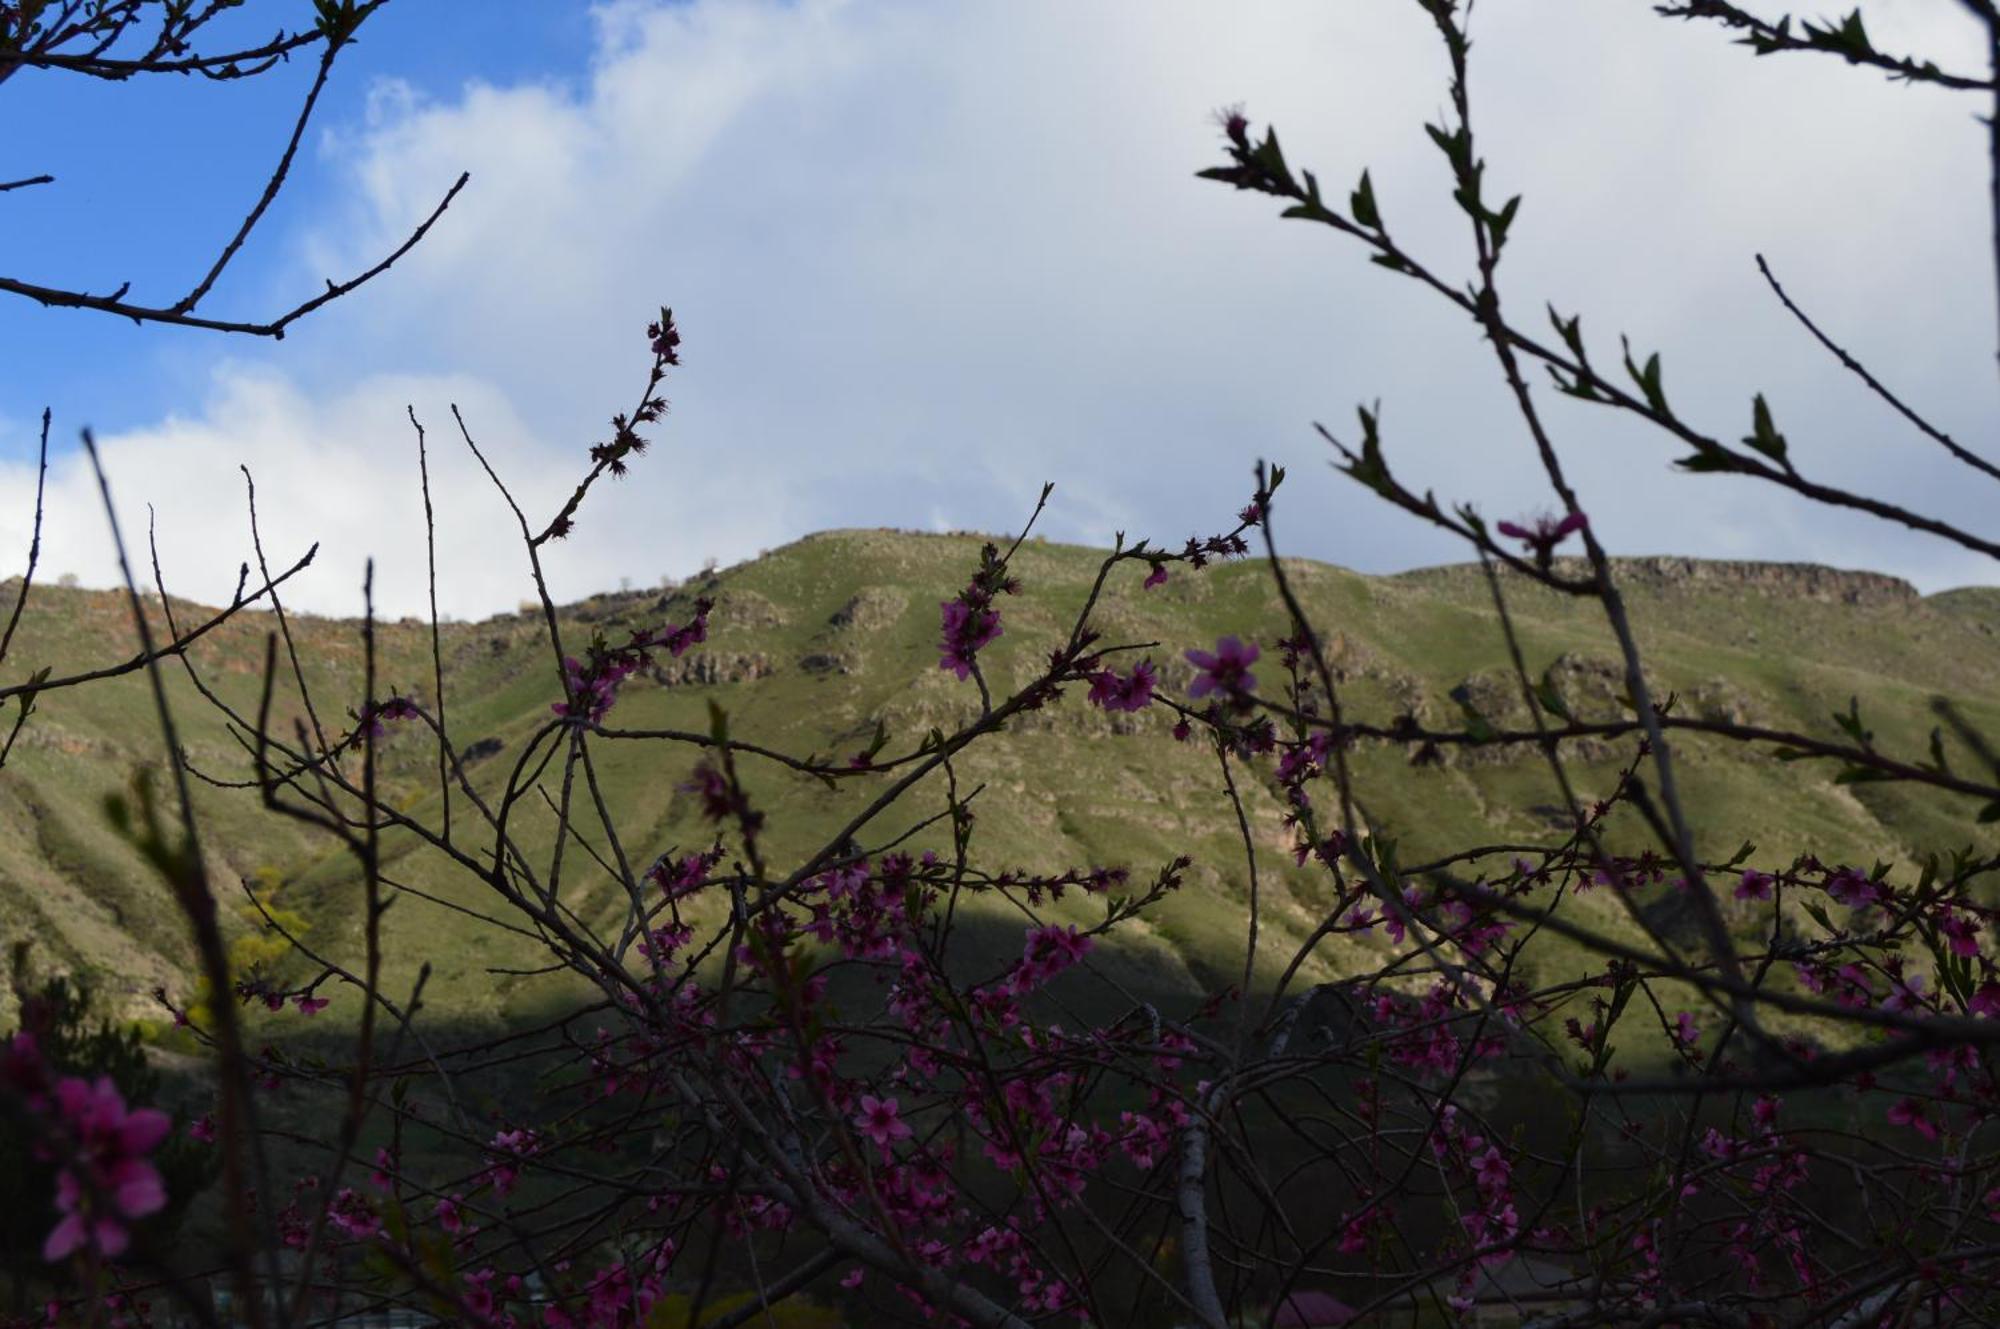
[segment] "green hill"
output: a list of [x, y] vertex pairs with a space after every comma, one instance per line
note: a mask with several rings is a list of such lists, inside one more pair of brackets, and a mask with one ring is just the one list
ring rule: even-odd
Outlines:
[[[728, 711], [734, 736], [801, 754], [857, 752], [882, 721], [895, 751], [975, 713], [977, 690], [937, 668], [938, 606], [977, 564], [980, 537], [841, 530], [817, 535], [672, 591], [600, 595], [562, 611], [566, 644], [686, 615], [695, 594], [718, 600], [707, 644], [626, 684], [611, 724], [705, 730], [711, 700]], [[1838, 738], [1830, 714], [1857, 695], [1884, 751], [1924, 757], [1934, 695], [1956, 698], [1974, 724], [2000, 731], [2000, 591], [1973, 588], [1924, 598], [1893, 578], [1805, 566], [1637, 558], [1620, 569], [1654, 683], [1679, 695], [1682, 711]], [[979, 746], [957, 766], [961, 788], [979, 787], [977, 853], [991, 870], [1129, 865], [1142, 878], [1183, 852], [1195, 860], [1188, 886], [1106, 961], [1111, 977], [1152, 990], [1241, 973], [1246, 877], [1239, 835], [1207, 748], [1173, 741], [1160, 711], [1110, 716], [1071, 696]], [[45, 965], [87, 970], [138, 1014], [155, 984], [187, 992], [185, 931], [160, 884], [110, 828], [103, 802], [164, 751], [141, 674], [45, 697], [0, 776], [0, 941], [32, 938]], [[1346, 677], [1349, 715], [1385, 724], [1404, 711], [1442, 726], [1458, 722], [1457, 688], [1498, 724], [1524, 721], [1481, 575], [1463, 566], [1379, 578], [1300, 561], [1287, 568]], [[1755, 840], [1761, 863], [1810, 847], [1826, 859], [1907, 861], [1919, 851], [2000, 840], [1972, 821], [1977, 809], [1887, 784], [1835, 785], [1832, 769], [1684, 737], [1686, 796], [1710, 859]], [[389, 912], [389, 987], [406, 992], [421, 961], [434, 966], [430, 1006], [474, 1019], [517, 1019], [568, 997], [561, 982], [515, 974], [541, 961], [532, 942], [490, 926], [488, 888], [428, 849], [394, 835], [385, 840], [388, 877], [412, 891]], [[1464, 844], [1547, 840], [1563, 825], [1557, 791], [1533, 750], [1462, 749], [1421, 767], [1402, 744], [1372, 744], [1355, 756], [1370, 807], [1409, 865]], [[332, 957], [356, 954], [359, 912], [353, 863], [328, 839], [260, 809], [254, 790], [201, 787], [197, 803], [210, 857], [235, 906], [261, 881]], [[538, 613], [445, 627], [448, 725], [482, 789], [496, 787], [561, 693]], [[1149, 592], [1129, 567], [1108, 591], [1098, 618], [1109, 642], [1149, 642], [1170, 687], [1190, 677], [1179, 653], [1229, 632], [1273, 639], [1286, 623], [1267, 569], [1254, 562], [1184, 573]], [[1530, 668], [1549, 673], [1581, 718], [1613, 718], [1621, 688], [1614, 647], [1593, 605], [1510, 581], [1511, 606]], [[709, 840], [684, 782], [696, 753], [651, 743], [599, 742], [597, 770], [628, 851], [639, 860]], [[1102, 553], [1031, 540], [1014, 560], [1023, 591], [1005, 603], [1006, 633], [984, 656], [997, 691], [1026, 676], [1081, 605]], [[129, 656], [135, 643], [121, 595], [37, 587], [8, 667], [17, 678], [47, 664], [60, 674]], [[1249, 802], [1266, 888], [1260, 963], [1279, 966], [1315, 922], [1324, 887], [1293, 867], [1278, 799], [1258, 785]], [[750, 761], [743, 768], [771, 823], [767, 849], [780, 867], [875, 795], [874, 781], [820, 784]], [[361, 645], [358, 623], [295, 615], [293, 629], [325, 729], [345, 733], [359, 704]], [[256, 714], [269, 613], [245, 613], [191, 648], [187, 665], [244, 716]], [[247, 748], [175, 664], [168, 668], [184, 745], [196, 770], [220, 782], [249, 778]], [[397, 804], [436, 819], [435, 752], [425, 732], [405, 724], [382, 746], [385, 786]], [[408, 619], [380, 626], [381, 677], [396, 690], [430, 700], [429, 628]], [[564, 902], [587, 918], [623, 917], [617, 885], [573, 849]], [[1584, 794], [1604, 792], [1632, 745], [1621, 740], [1568, 748]], [[513, 828], [531, 853], [548, 851], [554, 819], [537, 797]], [[1610, 932], [1638, 935], [1601, 891], [1568, 905]], [[995, 902], [972, 918], [1012, 955], [1020, 928]], [[919, 788], [891, 831], [939, 811], [937, 793]], [[286, 676], [274, 709], [284, 729], [307, 719]], [[1545, 971], [1579, 961], [1553, 941], [1535, 954]], [[1323, 964], [1358, 967], [1369, 948], [1357, 942]], [[205, 611], [175, 602], [183, 625]]]

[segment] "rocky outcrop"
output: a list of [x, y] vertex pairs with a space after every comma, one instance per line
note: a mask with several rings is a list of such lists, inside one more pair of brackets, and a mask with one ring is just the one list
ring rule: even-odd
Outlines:
[[[1644, 556], [1612, 558], [1612, 571], [1624, 588], [1662, 592], [1739, 589], [1768, 596], [1868, 607], [1912, 607], [1922, 600], [1914, 586], [1900, 578], [1878, 573], [1838, 569], [1816, 564], [1702, 559], [1678, 556]], [[1458, 564], [1401, 574], [1395, 579], [1457, 586], [1462, 583], [1484, 587], [1484, 574], [1476, 564]], [[1586, 579], [1590, 574], [1589, 564], [1578, 556], [1555, 558], [1552, 569], [1569, 580]]]
[[852, 597], [828, 619], [829, 626], [839, 630], [877, 631], [896, 623], [907, 606], [907, 598], [902, 592], [883, 587], [866, 587]]
[[804, 672], [812, 675], [849, 674], [855, 671], [857, 662], [849, 654], [814, 650], [799, 657], [798, 666]]
[[649, 672], [651, 679], [662, 686], [709, 686], [750, 681], [767, 677], [775, 671], [765, 652], [696, 652], [679, 659], [666, 659], [656, 664]]

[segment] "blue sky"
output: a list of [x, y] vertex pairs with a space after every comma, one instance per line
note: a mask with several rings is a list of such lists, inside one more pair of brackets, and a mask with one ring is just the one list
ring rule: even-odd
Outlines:
[[[1467, 241], [1423, 126], [1445, 96], [1436, 39], [1407, 0], [1255, 5], [764, 0], [395, 0], [343, 60], [289, 191], [215, 297], [215, 311], [266, 315], [374, 260], [466, 169], [474, 182], [409, 262], [274, 345], [0, 303], [0, 549], [25, 547], [32, 423], [49, 404], [65, 441], [84, 423], [100, 431], [127, 517], [156, 504], [170, 582], [192, 596], [224, 595], [247, 548], [236, 463], [256, 470], [266, 525], [284, 545], [325, 544], [300, 604], [349, 613], [364, 557], [407, 569], [423, 549], [407, 404], [430, 428], [439, 480], [443, 603], [461, 615], [511, 609], [529, 588], [494, 498], [454, 440], [448, 406], [457, 403], [530, 508], [553, 507], [645, 370], [644, 324], [672, 303], [688, 338], [658, 448], [590, 510], [552, 569], [559, 595], [684, 573], [836, 525], [1003, 529], [1019, 522], [1044, 478], [1059, 485], [1048, 534], [1102, 545], [1116, 529], [1169, 541], [1227, 524], [1260, 457], [1294, 469], [1281, 527], [1293, 552], [1381, 572], [1463, 556], [1328, 472], [1311, 421], [1348, 429], [1355, 403], [1381, 398], [1391, 455], [1413, 480], [1505, 518], [1549, 502], [1484, 350], [1462, 320], [1325, 232], [1278, 220], [1266, 201], [1191, 178], [1217, 158], [1213, 109], [1236, 101], [1279, 126], [1290, 156], [1343, 188], [1367, 165], [1397, 235], [1445, 272], [1468, 271]], [[1750, 393], [1764, 391], [1808, 470], [1979, 526], [1992, 504], [1824, 358], [1764, 291], [1751, 259], [1761, 249], [1813, 315], [1965, 440], [1994, 435], [1993, 292], [1978, 106], [1820, 59], [1754, 60], [1710, 29], [1659, 20], [1643, 0], [1489, 0], [1475, 21], [1473, 94], [1494, 189], [1526, 194], [1501, 284], [1514, 309], [1578, 311], [1606, 358], [1621, 330], [1662, 355], [1674, 404], [1714, 433], [1746, 432]], [[102, 85], [25, 74], [0, 87], [11, 125], [0, 174], [57, 173], [57, 185], [0, 197], [0, 235], [13, 274], [169, 299], [187, 286], [261, 184], [309, 69], [249, 85]], [[1666, 441], [1561, 401], [1550, 415], [1595, 526], [1615, 551], [1805, 560], [1895, 572], [1929, 589], [2000, 578], [1952, 548], [1790, 502], [1750, 483], [1675, 474]], [[1977, 35], [1949, 0], [1877, 0], [1866, 8], [1877, 40], [1978, 70]], [[68, 457], [54, 471], [46, 566], [102, 584], [110, 570], [86, 478]], [[388, 609], [414, 613], [421, 588], [388, 577]]]
[[[0, 209], [0, 245], [12, 258], [7, 276], [104, 292], [129, 278], [135, 299], [163, 303], [179, 296], [196, 280], [261, 190], [311, 81], [314, 61], [301, 58], [264, 76], [225, 84], [168, 77], [119, 85], [66, 77], [22, 75], [0, 85], [0, 114], [34, 132], [9, 134], [0, 154], [0, 177], [57, 174], [57, 185], [14, 193]], [[142, 426], [190, 405], [185, 385], [223, 354], [258, 359], [255, 346], [169, 333], [95, 316], [0, 303], [0, 332], [10, 353], [0, 361], [0, 410], [13, 426], [0, 442], [9, 457], [31, 456], [35, 438], [21, 424], [39, 415], [39, 403], [65, 405], [72, 422], [111, 431]], [[587, 5], [566, 0], [403, 0], [380, 10], [341, 58], [314, 119], [320, 128], [358, 123], [372, 90], [393, 79], [448, 95], [474, 78], [504, 83], [581, 77], [594, 45]], [[310, 145], [256, 241], [239, 257], [215, 299], [213, 313], [266, 316], [287, 293], [295, 301], [313, 293], [283, 239], [338, 198], [344, 184]], [[310, 4], [264, 1], [226, 31], [252, 40], [274, 29], [280, 16], [294, 26], [310, 15]]]

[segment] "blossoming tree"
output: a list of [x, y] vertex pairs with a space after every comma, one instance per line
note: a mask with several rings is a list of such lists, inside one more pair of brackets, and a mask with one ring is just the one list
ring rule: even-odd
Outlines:
[[[271, 723], [284, 621], [268, 646], [262, 705], [243, 713], [188, 667], [189, 682], [247, 738], [246, 797], [317, 828], [351, 854], [359, 946], [342, 957], [293, 939], [309, 970], [301, 983], [232, 972], [212, 941], [214, 903], [195, 823], [144, 804], [127, 817], [195, 925], [210, 1000], [161, 994], [213, 1056], [217, 1106], [194, 1126], [218, 1154], [228, 1310], [144, 1240], [163, 1122], [14, 1043], [7, 1058], [16, 1111], [62, 1174], [44, 1253], [85, 1275], [55, 1320], [132, 1320], [137, 1289], [162, 1289], [200, 1323], [300, 1324], [386, 1307], [482, 1326], [768, 1325], [818, 1296], [859, 1324], [1280, 1324], [1304, 1289], [1338, 1288], [1356, 1322], [1447, 1323], [1493, 1307], [1552, 1325], [1949, 1324], [2000, 1314], [2000, 1155], [1994, 1142], [2000, 974], [1992, 959], [1991, 849], [1943, 850], [1910, 867], [1726, 851], [1686, 813], [1681, 741], [1695, 736], [1831, 767], [1844, 782], [1901, 780], [1977, 823], [2000, 817], [2000, 766], [1984, 736], [1947, 703], [1928, 753], [1884, 751], [1853, 707], [1830, 738], [1689, 715], [1651, 687], [1616, 572], [1569, 478], [1530, 374], [1679, 439], [1689, 470], [1738, 474], [1995, 554], [1986, 537], [1809, 476], [1759, 397], [1738, 444], [1675, 412], [1654, 357], [1605, 370], [1575, 315], [1531, 333], [1502, 298], [1501, 255], [1520, 203], [1489, 201], [1467, 85], [1469, 5], [1415, 0], [1436, 24], [1448, 75], [1448, 109], [1429, 132], [1451, 167], [1471, 246], [1470, 282], [1402, 246], [1363, 175], [1343, 203], [1234, 111], [1211, 179], [1272, 197], [1463, 312], [1489, 347], [1559, 511], [1502, 523], [1403, 484], [1370, 408], [1352, 438], [1321, 431], [1354, 481], [1474, 551], [1526, 726], [1503, 728], [1462, 698], [1460, 724], [1364, 713], [1277, 555], [1282, 472], [1269, 469], [1225, 530], [1178, 546], [1119, 538], [1025, 680], [996, 689], [983, 660], [1032, 586], [1015, 567], [1026, 534], [992, 543], [938, 612], [937, 666], [968, 696], [968, 720], [844, 755], [790, 755], [740, 737], [719, 707], [705, 732], [619, 727], [620, 683], [700, 643], [726, 603], [692, 600], [679, 619], [573, 649], [541, 572], [602, 482], [643, 451], [681, 342], [669, 311], [652, 324], [642, 405], [614, 418], [580, 485], [543, 520], [501, 484], [540, 594], [550, 712], [499, 783], [473, 779], [448, 717], [441, 656], [427, 698], [378, 686], [371, 619], [347, 733]], [[1241, 978], [1171, 1007], [1141, 998], [1078, 1018], [1062, 991], [1184, 884], [1190, 860], [1034, 874], [987, 867], [961, 768], [968, 751], [1054, 706], [1155, 713], [1214, 763], [1216, 795], [1241, 829], [1247, 891]], [[588, 1036], [571, 1019], [461, 1047], [431, 1037], [420, 998], [383, 983], [386, 835], [446, 859], [588, 996]], [[1373, 819], [1357, 753], [1385, 749], [1432, 766], [1449, 750], [1530, 751], [1561, 801], [1561, 826], [1534, 843], [1478, 844], [1409, 864]], [[1113, 584], [1145, 591], [1261, 551], [1284, 614], [1256, 640], [1127, 644], [1100, 635], [1100, 600]], [[1591, 721], [1528, 665], [1509, 599], [1531, 587], [1596, 605], [1621, 649], [1623, 715]], [[1794, 28], [1712, 0], [1661, 7], [1736, 30], [1758, 53], [1832, 54], [1906, 78], [1994, 94], [2000, 82], [1875, 49], [1859, 19]], [[1266, 863], [1243, 806], [1250, 781], [1280, 794], [1295, 866], [1320, 874], [1319, 912], [1307, 940], [1274, 971], [1257, 965]], [[712, 841], [688, 850], [617, 818], [603, 792], [607, 751], [650, 744], [701, 810]], [[354, 1030], [343, 1058], [315, 1063], [248, 1048], [228, 994], [307, 1016], [335, 1002]], [[802, 850], [780, 841], [746, 771], [755, 766], [844, 798], [839, 827]], [[333, 1097], [305, 1172], [272, 1173], [261, 1096], [289, 1082]], [[436, 746], [440, 815], [423, 817], [380, 793], [377, 745], [402, 731]], [[459, 1086], [532, 1048], [544, 1093], [475, 1113]], [[966, 931], [973, 901], [997, 901], [1019, 920], [1003, 950]], [[1975, 472], [2000, 475], [1869, 375], [1868, 386]], [[1616, 754], [1607, 792], [1585, 794], [1571, 756], [1586, 739]], [[1602, 891], [1644, 940], [1597, 926], [1573, 901]], [[576, 907], [582, 875], [614, 890], [608, 916]], [[1537, 948], [1559, 936], [1590, 961], [1557, 973]], [[537, 806], [556, 828], [544, 853], [520, 829]], [[1658, 926], [1660, 898], [1693, 921], [1690, 933]], [[2000, 9], [1971, 1], [1999, 44]]]

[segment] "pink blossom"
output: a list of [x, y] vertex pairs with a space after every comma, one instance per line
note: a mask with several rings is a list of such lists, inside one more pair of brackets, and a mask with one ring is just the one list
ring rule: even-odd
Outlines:
[[941, 602], [942, 631], [940, 668], [952, 671], [961, 681], [970, 677], [977, 652], [1002, 635], [1001, 616], [997, 610], [969, 605], [960, 599]]
[[1218, 692], [1229, 698], [1239, 698], [1255, 690], [1257, 682], [1249, 667], [1259, 658], [1260, 648], [1254, 643], [1245, 644], [1233, 635], [1219, 638], [1214, 652], [1188, 650], [1184, 657], [1200, 671], [1189, 687], [1189, 695], [1197, 699]]
[[1828, 876], [1824, 884], [1825, 892], [1837, 902], [1857, 908], [1876, 902], [1882, 897], [1878, 885], [1856, 869], [1842, 868]]
[[1528, 527], [1511, 521], [1498, 522], [1498, 531], [1504, 536], [1518, 540], [1533, 554], [1539, 563], [1546, 564], [1552, 555], [1554, 548], [1575, 532], [1587, 527], [1587, 518], [1580, 512], [1572, 512], [1558, 519], [1548, 514], [1537, 516]]
[[1122, 676], [1110, 669], [1104, 669], [1091, 676], [1090, 702], [1108, 711], [1137, 712], [1151, 704], [1157, 681], [1155, 666], [1148, 660], [1137, 665], [1129, 676]]
[[164, 1207], [168, 1196], [158, 1170], [145, 1158], [172, 1129], [168, 1115], [153, 1108], [130, 1109], [109, 1077], [101, 1077], [93, 1084], [67, 1077], [55, 1085], [55, 1107], [74, 1152], [57, 1176], [56, 1207], [63, 1217], [49, 1234], [42, 1249], [45, 1260], [59, 1261], [78, 1249], [89, 1248], [108, 1258], [117, 1256], [130, 1244], [126, 1221], [150, 1215]]
[[1939, 919], [1939, 930], [1948, 940], [1949, 948], [1953, 954], [1963, 957], [1977, 957], [1980, 952], [1978, 939], [1979, 923], [1947, 908]]
[[893, 1141], [910, 1137], [913, 1133], [911, 1127], [901, 1119], [899, 1101], [894, 1098], [882, 1098], [864, 1094], [859, 1099], [859, 1112], [853, 1117], [853, 1123], [858, 1130], [886, 1152]]
[[1745, 870], [1734, 892], [1734, 898], [1741, 900], [1767, 900], [1771, 898], [1775, 879], [1769, 874], [1752, 870]]
[[1887, 1111], [1887, 1120], [1893, 1125], [1905, 1126], [1914, 1130], [1927, 1140], [1935, 1141], [1938, 1137], [1938, 1129], [1926, 1114], [1923, 1104], [1914, 1098], [1905, 1097], [1892, 1104]]

